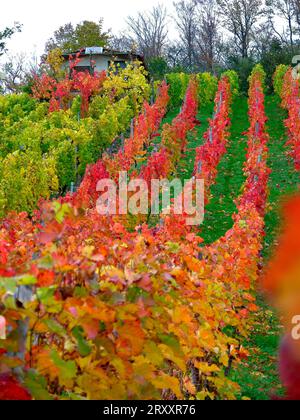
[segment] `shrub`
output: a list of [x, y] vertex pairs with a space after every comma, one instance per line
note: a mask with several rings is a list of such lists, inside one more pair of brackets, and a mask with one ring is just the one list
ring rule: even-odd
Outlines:
[[239, 77], [236, 71], [232, 70], [228, 70], [223, 73], [222, 72], [222, 77], [228, 77], [231, 88], [232, 96], [234, 97], [238, 95], [240, 91], [239, 82]]
[[0, 95], [0, 124], [6, 120], [6, 123], [12, 123], [18, 121], [23, 118], [36, 108], [38, 104], [38, 102], [27, 94], [13, 94], [9, 95]]
[[166, 80], [169, 86], [170, 106], [172, 108], [176, 108], [180, 107], [184, 99], [184, 98], [187, 88], [189, 81], [189, 75], [185, 73], [171, 73], [166, 75]]
[[260, 64], [256, 64], [258, 65], [255, 65], [252, 71], [248, 81], [250, 82], [253, 75], [256, 75], [258, 77], [262, 84], [263, 90], [265, 90], [266, 86], [265, 82], [266, 80], [266, 74], [264, 69], [262, 65]]
[[132, 106], [135, 115], [141, 111], [144, 101], [149, 101], [151, 93], [151, 88], [147, 78], [148, 74], [141, 63], [137, 61], [133, 64], [127, 65], [126, 69], [118, 69], [114, 66], [112, 66], [108, 74], [108, 76], [103, 85], [104, 93], [112, 102], [117, 101], [126, 96], [130, 97], [130, 105]]
[[59, 180], [59, 184], [60, 192], [64, 192], [69, 189], [72, 182], [76, 183], [77, 172], [76, 168], [77, 160], [77, 147], [70, 140], [66, 140], [61, 142], [57, 147], [53, 149], [53, 156], [55, 163], [55, 167], [57, 175]]
[[277, 67], [273, 77], [273, 84], [275, 93], [276, 93], [280, 98], [282, 94], [282, 90], [284, 82], [284, 77], [289, 68], [289, 66], [287, 65], [281, 64], [277, 66]]
[[[30, 212], [35, 208], [39, 191], [41, 197], [49, 197], [49, 192], [62, 193], [69, 189], [71, 182], [77, 182], [84, 174], [87, 165], [97, 161], [106, 148], [121, 134], [128, 130], [131, 119], [138, 114], [143, 107], [144, 102], [149, 98], [150, 90], [146, 72], [140, 64], [134, 64], [120, 71], [116, 74], [110, 73], [104, 88], [99, 96], [92, 96], [89, 105], [87, 99], [91, 93], [91, 84], [84, 86], [84, 79], [76, 78], [76, 83], [82, 82], [81, 89], [81, 94], [73, 99], [70, 109], [55, 109], [58, 91], [47, 91], [47, 84], [39, 80], [41, 90], [35, 94], [46, 101], [41, 103], [27, 95], [16, 95], [0, 96], [0, 126], [1, 130], [0, 155], [3, 159], [2, 164], [9, 167], [9, 174], [3, 174], [0, 178], [3, 182], [1, 196], [1, 207], [6, 210], [25, 210]], [[15, 177], [21, 190], [26, 188], [18, 177], [23, 159], [25, 169], [31, 172], [37, 171], [36, 175], [39, 180], [42, 171], [46, 171], [39, 188], [27, 188], [28, 200], [10, 197], [9, 188], [14, 177], [12, 171], [16, 171]], [[47, 177], [45, 162], [49, 160], [51, 156], [52, 167], [55, 184], [54, 188], [52, 184], [52, 179]], [[56, 83], [56, 87], [62, 88], [58, 95], [63, 99], [68, 97], [64, 94], [63, 83]], [[34, 165], [30, 162], [29, 156], [37, 156], [38, 164]], [[49, 181], [48, 190], [44, 184], [45, 180]], [[84, 104], [85, 118], [81, 118]], [[13, 187], [11, 191], [19, 191]], [[39, 83], [34, 88], [38, 89]], [[89, 107], [87, 112], [87, 103]]]
[[149, 63], [148, 64], [149, 70], [151, 77], [155, 80], [159, 80], [161, 81], [167, 72], [168, 70], [168, 65], [165, 59], [161, 57], [158, 57], [151, 59]]
[[199, 84], [199, 100], [200, 106], [206, 105], [213, 101], [217, 91], [218, 87], [218, 82], [217, 78], [210, 73], [206, 72], [202, 73], [199, 73], [197, 76]]
[[1, 162], [0, 175], [0, 199], [1, 205], [0, 212], [0, 216], [4, 216], [8, 210], [14, 210], [19, 212], [24, 211], [31, 213], [36, 206], [40, 198], [50, 198], [51, 193], [58, 190], [58, 180], [56, 175], [55, 160], [51, 157], [42, 156], [40, 153], [33, 151], [27, 151], [25, 152], [17, 151], [6, 156]]

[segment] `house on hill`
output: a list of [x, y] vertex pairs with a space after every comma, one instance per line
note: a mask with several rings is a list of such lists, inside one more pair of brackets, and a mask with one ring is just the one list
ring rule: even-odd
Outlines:
[[77, 52], [67, 53], [63, 54], [64, 61], [63, 66], [67, 69], [69, 65], [69, 57], [71, 56], [75, 57], [76, 54], [80, 53], [79, 57], [81, 61], [78, 64], [75, 68], [76, 71], [88, 71], [92, 74], [94, 70], [100, 72], [104, 70], [108, 70], [111, 64], [114, 63], [122, 68], [125, 68], [127, 64], [132, 62], [138, 60], [144, 63], [144, 58], [137, 54], [112, 50], [107, 49], [102, 47], [88, 47]]

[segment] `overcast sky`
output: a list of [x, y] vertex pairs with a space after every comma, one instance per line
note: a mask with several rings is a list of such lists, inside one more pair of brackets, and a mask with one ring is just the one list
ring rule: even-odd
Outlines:
[[[28, 54], [35, 53], [39, 55], [43, 52], [45, 43], [52, 35], [55, 30], [60, 26], [68, 22], [77, 23], [83, 20], [91, 20], [96, 21], [103, 16], [105, 29], [111, 28], [114, 33], [117, 33], [126, 27], [125, 22], [126, 16], [133, 15], [138, 11], [147, 10], [158, 3], [158, 0], [82, 0], [78, 1], [74, 0], [9, 0], [2, 4], [0, 18], [0, 30], [7, 26], [11, 25], [17, 21], [23, 24], [23, 28], [22, 33], [14, 35], [11, 41], [7, 43], [10, 53], [24, 52]], [[162, 0], [161, 3], [166, 6], [171, 14], [173, 0]], [[170, 29], [172, 26], [172, 19], [170, 22]]]

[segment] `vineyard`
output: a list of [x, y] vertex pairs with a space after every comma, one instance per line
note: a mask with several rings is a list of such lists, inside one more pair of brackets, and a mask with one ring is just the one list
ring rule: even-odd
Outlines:
[[[228, 70], [218, 78], [208, 73], [189, 75], [182, 73], [168, 74], [162, 82], [151, 84], [143, 67], [139, 63], [93, 75], [75, 71], [78, 58], [70, 62], [70, 73], [58, 81], [46, 75], [35, 78], [31, 94], [2, 95], [0, 102], [0, 399], [57, 400], [213, 400], [300, 398], [300, 378], [299, 341], [289, 339], [293, 317], [299, 313], [299, 197], [285, 203], [286, 226], [282, 224], [281, 201], [289, 194], [296, 193], [300, 179], [300, 85], [289, 66], [279, 66], [273, 78], [275, 94], [269, 96], [265, 87], [266, 73], [261, 65], [255, 66], [250, 76], [248, 98], [240, 93], [238, 75]], [[124, 213], [100, 215], [97, 210], [98, 182], [110, 178], [121, 190], [119, 174], [125, 171], [130, 181], [141, 180], [151, 191], [152, 179], [187, 179], [192, 197], [196, 197], [195, 182], [204, 180], [204, 222], [196, 227], [186, 222], [192, 214], [176, 212], [174, 196], [168, 211], [144, 214]]]

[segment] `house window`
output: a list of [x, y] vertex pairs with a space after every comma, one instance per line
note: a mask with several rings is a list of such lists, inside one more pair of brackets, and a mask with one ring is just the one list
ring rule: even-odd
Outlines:
[[94, 69], [90, 66], [75, 66], [74, 69], [76, 72], [87, 72], [91, 74], [95, 73], [94, 72]]
[[118, 66], [123, 69], [127, 68], [126, 67], [126, 62], [124, 61], [115, 61], [116, 66]]

